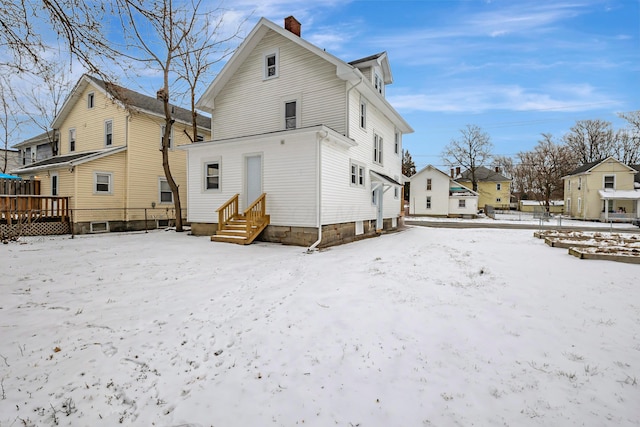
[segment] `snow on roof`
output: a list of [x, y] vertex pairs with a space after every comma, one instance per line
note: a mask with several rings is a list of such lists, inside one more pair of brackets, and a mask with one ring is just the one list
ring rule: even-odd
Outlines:
[[601, 199], [608, 200], [614, 199], [619, 200], [640, 200], [640, 190], [599, 190], [599, 194]]

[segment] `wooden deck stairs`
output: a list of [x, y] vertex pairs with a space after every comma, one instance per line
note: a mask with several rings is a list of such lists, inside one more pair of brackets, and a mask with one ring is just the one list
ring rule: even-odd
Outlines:
[[243, 213], [238, 213], [238, 204], [239, 194], [236, 194], [217, 210], [218, 216], [218, 229], [215, 235], [211, 236], [211, 241], [233, 243], [246, 245], [252, 243], [257, 237], [270, 223], [270, 216], [265, 214], [266, 208], [266, 193], [262, 193]]

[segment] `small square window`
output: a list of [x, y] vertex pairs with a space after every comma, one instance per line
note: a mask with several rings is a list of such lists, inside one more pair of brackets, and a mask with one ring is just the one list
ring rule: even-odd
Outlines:
[[466, 200], [464, 199], [459, 199], [458, 202], [458, 207], [461, 208], [465, 208], [466, 206]]
[[205, 164], [205, 190], [218, 190], [220, 187], [220, 162], [210, 162]]
[[104, 194], [112, 194], [112, 175], [109, 173], [104, 173], [96, 172], [94, 175], [94, 187], [95, 193]]

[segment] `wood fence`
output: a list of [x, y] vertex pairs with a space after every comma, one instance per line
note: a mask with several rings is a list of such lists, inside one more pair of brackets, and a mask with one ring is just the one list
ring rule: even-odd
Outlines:
[[40, 180], [28, 180], [6, 179], [0, 179], [0, 195], [40, 195]]

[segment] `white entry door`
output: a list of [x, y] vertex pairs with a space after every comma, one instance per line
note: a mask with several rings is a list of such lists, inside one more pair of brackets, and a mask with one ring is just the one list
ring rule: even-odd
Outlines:
[[245, 156], [245, 168], [246, 174], [245, 178], [246, 192], [246, 205], [247, 207], [257, 199], [262, 193], [262, 156], [260, 155]]

